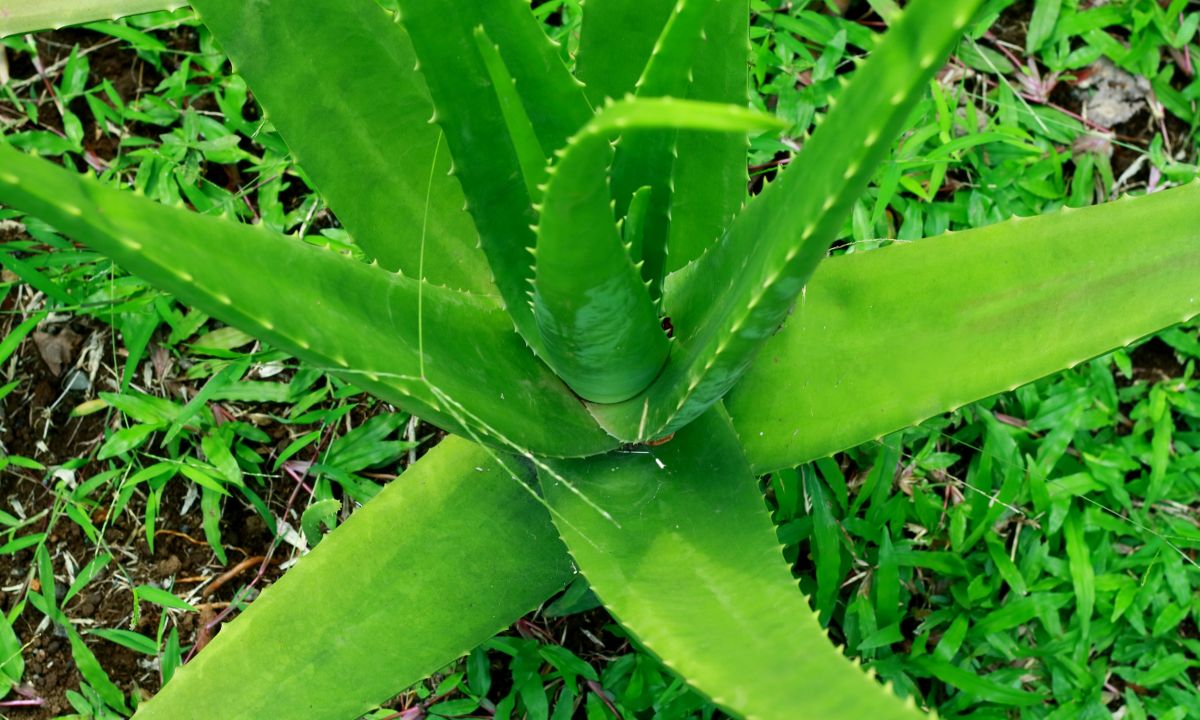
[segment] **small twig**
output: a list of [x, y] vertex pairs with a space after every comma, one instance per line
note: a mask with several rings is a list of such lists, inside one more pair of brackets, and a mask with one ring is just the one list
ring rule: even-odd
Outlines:
[[597, 682], [590, 680], [585, 680], [589, 690], [599, 697], [606, 707], [614, 716], [618, 720], [624, 720], [623, 717], [604, 691], [603, 687]]
[[0, 701], [0, 707], [39, 707], [45, 705], [45, 699], [38, 697], [37, 698], [25, 699], [20, 700]]
[[203, 594], [208, 597], [214, 593], [227, 582], [254, 565], [266, 559], [265, 556], [258, 555], [245, 558], [230, 569], [215, 579], [204, 589]]

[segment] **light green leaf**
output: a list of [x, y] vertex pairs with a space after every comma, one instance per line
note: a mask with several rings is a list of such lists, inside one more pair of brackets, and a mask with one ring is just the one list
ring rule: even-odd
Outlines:
[[442, 426], [488, 438], [504, 446], [553, 455], [574, 455], [607, 450], [617, 443], [599, 429], [572, 393], [534, 356], [512, 329], [512, 321], [492, 298], [465, 294], [421, 283], [267, 231], [159, 205], [146, 198], [119, 192], [0, 144], [0, 202], [35, 215], [109, 255], [120, 264], [207, 313], [268, 341], [317, 367], [344, 373], [348, 380], [386, 400], [420, 411], [421, 416]]
[[140, 424], [118, 430], [108, 438], [98, 452], [97, 459], [102, 460], [124, 454], [141, 446], [153, 433], [163, 429], [163, 425], [148, 425]]
[[98, 20], [109, 20], [124, 16], [163, 10], [173, 10], [184, 7], [188, 4], [179, 0], [0, 0], [0, 37], [33, 31], [80, 24]]
[[87, 584], [101, 573], [113, 559], [111, 555], [104, 553], [94, 558], [77, 573], [75, 579], [62, 599], [62, 605], [66, 606], [74, 596], [78, 594]]
[[919, 665], [940, 680], [982, 700], [1008, 705], [1025, 706], [1040, 704], [1045, 700], [1044, 696], [1002, 684], [990, 678], [981, 676], [932, 656], [927, 656], [917, 661]]
[[[166, 688], [138, 710], [137, 720], [179, 720], [204, 707], [205, 717], [286, 720], [343, 720], [360, 715], [468, 651], [545, 600], [571, 577], [571, 565], [545, 510], [527, 484], [534, 479], [517, 459], [502, 458], [505, 468], [486, 449], [449, 437], [334, 531], [221, 632], [193, 661], [178, 670]], [[371, 597], [386, 597], [386, 603], [363, 602]]]
[[158, 655], [158, 648], [154, 640], [136, 632], [120, 629], [96, 629], [88, 631], [88, 635], [99, 637], [137, 652], [153, 656]]
[[451, 162], [437, 127], [427, 123], [434, 111], [425, 82], [415, 69], [416, 57], [406, 32], [372, 0], [307, 0], [303, 2], [224, 0], [195, 0], [194, 7], [251, 87], [299, 162], [358, 244], [385, 267], [440, 285], [482, 293], [495, 293], [472, 220], [463, 210], [463, 193], [456, 180], [448, 175]]
[[581, 460], [555, 461], [539, 475], [559, 528], [581, 570], [611, 612], [665, 663], [720, 705], [743, 717], [794, 718], [799, 707], [811, 718], [868, 717], [877, 720], [924, 717], [862, 673], [833, 648], [784, 561], [765, 503], [726, 416], [715, 408], [662, 445]]
[[754, 366], [726, 402], [755, 470], [761, 473], [821, 457], [1076, 364], [1200, 313], [1200, 183], [1144, 197], [1004, 223], [875, 251], [830, 259], [817, 271], [787, 325], [765, 345]]
[[[841, 99], [786, 171], [740, 213], [721, 241], [692, 264], [667, 278], [664, 308], [675, 329], [675, 341], [666, 367], [646, 393], [605, 411], [603, 424], [621, 439], [630, 442], [654, 439], [680, 428], [726, 394], [746, 370], [766, 340], [776, 332], [851, 211], [879, 163], [887, 156], [893, 138], [902, 130], [925, 85], [940, 66], [981, 0], [919, 0], [912, 2], [841, 95]], [[862, 107], [878, 107], [880, 96], [888, 101], [878, 112], [864, 113]]]
[[92, 687], [108, 706], [126, 715], [130, 712], [126, 704], [124, 695], [120, 689], [113, 683], [96, 658], [73, 627], [67, 626], [67, 632], [73, 657], [77, 669], [86, 682]]
[[1062, 0], [1036, 0], [1029, 22], [1028, 32], [1026, 38], [1026, 53], [1032, 55], [1041, 49], [1048, 39], [1052, 36], [1061, 10]]
[[140, 585], [134, 589], [135, 601], [145, 601], [165, 608], [183, 610], [193, 612], [198, 611], [195, 607], [168, 591], [151, 585]]
[[37, 326], [45, 317], [46, 312], [39, 312], [29, 317], [10, 330], [0, 342], [0, 363], [6, 362], [19, 347], [22, 342]]
[[4, 697], [11, 686], [20, 682], [24, 672], [24, 659], [22, 653], [22, 645], [11, 625], [8, 617], [4, 612], [0, 612], [0, 698]]
[[337, 516], [343, 507], [341, 501], [336, 499], [328, 499], [311, 503], [303, 512], [301, 518], [301, 525], [304, 535], [309, 547], [314, 547], [324, 538], [320, 528], [322, 524], [332, 530], [336, 525]]
[[622, 241], [613, 216], [606, 170], [613, 156], [609, 142], [619, 133], [626, 140], [665, 127], [686, 127], [735, 132], [778, 125], [773, 118], [738, 107], [661, 98], [628, 100], [610, 105], [574, 136], [551, 170], [538, 223], [535, 275], [535, 315], [546, 361], [580, 396], [595, 402], [620, 402], [643, 390], [660, 371], [669, 348], [649, 292]]
[[1072, 582], [1076, 600], [1076, 616], [1080, 623], [1083, 642], [1088, 643], [1092, 615], [1095, 605], [1095, 575], [1090, 552], [1084, 533], [1083, 513], [1074, 503], [1063, 524], [1063, 531]]

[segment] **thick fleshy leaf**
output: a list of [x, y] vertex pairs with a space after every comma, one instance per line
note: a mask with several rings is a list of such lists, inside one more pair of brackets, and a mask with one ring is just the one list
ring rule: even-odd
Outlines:
[[357, 385], [457, 432], [470, 432], [519, 453], [579, 455], [609, 449], [616, 443], [602, 432], [563, 383], [531, 355], [494, 299], [431, 286], [265, 230], [164, 206], [131, 193], [118, 191], [0, 144], [0, 202], [32, 214], [106, 254], [128, 269], [211, 315], [262, 338], [308, 362], [341, 373]]
[[[610, 432], [627, 441], [641, 441], [665, 435], [684, 425], [725, 394], [749, 366], [761, 346], [782, 324], [790, 307], [840, 229], [877, 165], [882, 161], [928, 81], [941, 64], [982, 0], [913, 0], [855, 77], [834, 109], [786, 171], [737, 217], [723, 239], [695, 262], [668, 278], [664, 309], [674, 325], [676, 343], [661, 375], [642, 396], [608, 409], [600, 419]], [[880, 106], [879, 98], [885, 101], [881, 111], [866, 113], [862, 108]]]
[[553, 462], [538, 474], [562, 536], [585, 577], [611, 612], [670, 667], [719, 704], [741, 716], [757, 718], [828, 718], [917, 719], [923, 715], [859, 671], [832, 645], [790, 573], [756, 480], [724, 412], [715, 407], [661, 446], [579, 460]]
[[449, 437], [323, 540], [229, 625], [134, 716], [139, 720], [227, 720], [231, 718], [270, 718], [274, 720], [350, 720], [463, 655], [544, 601], [571, 577], [571, 564], [542, 504], [530, 488], [531, 474], [513, 458], [502, 458], [464, 440]]
[[174, 10], [184, 7], [189, 3], [178, 0], [0, 0], [0, 37], [38, 30], [53, 29], [100, 20], [112, 20], [131, 15], [163, 10]]
[[[612, 191], [616, 214], [622, 217], [627, 215], [633, 195], [643, 187], [651, 188], [641, 229], [641, 252], [635, 258], [655, 300], [660, 299], [665, 272], [673, 190], [673, 175], [678, 131], [674, 128], [663, 128], [658, 130], [625, 135], [620, 140], [612, 171]], [[700, 44], [704, 26], [715, 5], [715, 0], [680, 0], [671, 13], [634, 88], [638, 98], [685, 97], [694, 56]]]
[[[535, 314], [543, 341], [542, 352], [548, 363], [580, 395], [595, 402], [617, 402], [640, 392], [658, 373], [669, 348], [657, 312], [614, 220], [606, 171], [612, 160], [611, 139], [622, 132], [624, 138], [635, 138], [643, 133], [681, 126], [739, 133], [776, 125], [770, 117], [735, 107], [667, 99], [621, 101], [607, 108], [573, 137], [552, 169], [539, 218], [535, 287]], [[634, 225], [630, 232], [640, 235], [641, 225]]]
[[[673, 173], [676, 192], [672, 194], [667, 270], [672, 272], [695, 259], [718, 239], [745, 202], [747, 138], [735, 135], [716, 135], [702, 132], [680, 131], [677, 135]], [[584, 5], [577, 72], [594, 104], [631, 93], [676, 2], [672, 0], [590, 0]], [[748, 104], [749, 0], [715, 0], [699, 49], [690, 63], [691, 81], [684, 95], [689, 99], [738, 105]]]
[[669, 348], [656, 309], [620, 235], [613, 215], [606, 171], [612, 159], [610, 140], [621, 133], [626, 139], [663, 128], [683, 127], [721, 132], [737, 132], [778, 127], [777, 120], [746, 108], [663, 98], [621, 101], [606, 108], [572, 138], [551, 171], [537, 229], [535, 315], [543, 339], [542, 353], [548, 364], [583, 397], [596, 402], [615, 402], [629, 398], [646, 387], [659, 371]]
[[453, 288], [492, 294], [496, 292], [471, 219], [463, 210], [464, 196], [456, 180], [448, 175], [451, 157], [438, 128], [427, 123], [434, 111], [425, 82], [415, 69], [416, 57], [406, 33], [372, 0], [259, 0], [195, 0], [193, 5], [252, 89], [299, 162], [361, 248], [387, 268]]
[[860, 254], [831, 258], [819, 268], [784, 329], [767, 344], [752, 368], [726, 402], [755, 471], [766, 472], [823, 456], [1071, 366], [1200, 313], [1200, 183], [1096, 207], [1022, 219]]
[[476, 45], [484, 62], [491, 84], [498, 100], [507, 129], [509, 138], [514, 147], [529, 196], [536, 202], [540, 195], [539, 186], [544, 182], [547, 166], [547, 157], [531, 120], [515, 87], [516, 81], [509, 72], [498, 46], [492, 42], [483, 26], [477, 26], [475, 30]]
[[664, 25], [670, 16], [678, 0], [588, 0], [583, 6], [583, 18], [575, 74], [585, 85], [585, 92], [594, 105], [600, 106], [608, 99], [616, 99], [632, 93]]
[[570, 143], [548, 181], [537, 233], [537, 253], [535, 257], [534, 311], [542, 341], [542, 355], [548, 364], [579, 396], [594, 402], [619, 402], [643, 390], [660, 370], [668, 352], [668, 342], [649, 292], [614, 221], [606, 172], [612, 160], [612, 149], [607, 136], [588, 132], [579, 141]]
[[[747, 169], [748, 137], [734, 134], [719, 135], [693, 131], [679, 131], [676, 140], [670, 225], [666, 266], [668, 272], [676, 270], [697, 258], [718, 240], [744, 205], [747, 195]], [[747, 64], [750, 52], [748, 0], [716, 0], [699, 47], [691, 63], [691, 82], [686, 92], [689, 99], [745, 106], [749, 101]]]
[[518, 150], [510, 136], [508, 120], [475, 36], [478, 27], [501, 45], [497, 48], [544, 152], [552, 152], [591, 117], [591, 110], [582, 91], [523, 0], [400, 0], [401, 19], [411, 38], [436, 110], [434, 120], [442, 127], [454, 162], [454, 174], [461, 182], [497, 287], [518, 330], [537, 351], [539, 340], [527, 298], [532, 269], [527, 249], [533, 246], [534, 200], [526, 184]]

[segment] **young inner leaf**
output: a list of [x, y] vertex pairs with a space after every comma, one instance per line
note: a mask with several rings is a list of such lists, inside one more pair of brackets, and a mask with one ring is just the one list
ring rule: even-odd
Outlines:
[[[648, 282], [652, 296], [658, 301], [661, 297], [661, 287], [665, 271], [673, 194], [672, 178], [676, 156], [677, 129], [668, 127], [621, 137], [613, 170], [613, 194], [618, 215], [626, 215], [634, 193], [644, 185], [650, 188], [643, 224], [641, 250], [632, 256], [642, 264], [642, 276]], [[662, 31], [635, 87], [636, 97], [683, 97], [686, 93], [694, 55], [700, 43], [704, 24], [715, 4], [714, 0], [682, 0], [674, 9]]]
[[550, 172], [538, 229], [535, 272], [535, 317], [543, 342], [543, 358], [580, 396], [598, 403], [618, 402], [634, 396], [648, 385], [660, 371], [669, 347], [654, 304], [616, 226], [605, 170], [613, 160], [610, 139], [619, 133], [634, 134], [647, 129], [682, 127], [724, 132], [741, 132], [778, 125], [774, 119], [742, 108], [712, 104], [659, 99], [622, 101], [607, 108], [572, 139]]
[[474, 31], [475, 39], [489, 76], [515, 149], [529, 195], [536, 203], [540, 196], [539, 185], [543, 182], [546, 166], [546, 156], [523, 104], [515, 89], [515, 83], [496, 45], [490, 40], [483, 26], [477, 26]]
[[691, 265], [668, 278], [664, 305], [675, 329], [676, 344], [666, 368], [640, 401], [594, 411], [607, 430], [623, 440], [636, 441], [657, 438], [685, 425], [718, 400], [735, 384], [766, 340], [787, 320], [788, 312], [845, 221], [879, 163], [888, 155], [892, 139], [901, 131], [922, 89], [944, 60], [982, 0], [925, 0], [909, 4], [902, 19], [896, 23], [789, 168], [739, 215], [721, 241]]

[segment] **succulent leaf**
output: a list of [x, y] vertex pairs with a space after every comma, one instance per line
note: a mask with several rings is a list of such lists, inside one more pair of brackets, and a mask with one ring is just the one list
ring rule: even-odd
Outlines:
[[613, 154], [607, 136], [587, 133], [569, 145], [547, 185], [538, 231], [534, 290], [535, 316], [543, 341], [542, 357], [578, 395], [594, 402], [619, 402], [643, 390], [660, 370], [668, 352], [668, 342], [647, 289], [614, 222], [606, 173]]
[[[676, 342], [664, 371], [645, 393], [632, 401], [600, 409], [595, 413], [607, 430], [625, 441], [642, 441], [665, 435], [687, 424], [724, 395], [749, 366], [755, 354], [784, 321], [790, 307], [840, 229], [854, 202], [901, 129], [921, 90], [945, 58], [982, 0], [916, 0], [908, 5], [902, 18], [894, 25], [843, 94], [843, 98], [786, 171], [738, 216], [719, 244], [669, 279], [664, 307], [674, 326]], [[877, 97], [887, 98], [885, 110], [862, 114], [861, 107], [877, 107]]]
[[918, 720], [923, 714], [862, 673], [834, 647], [790, 573], [763, 498], [727, 417], [717, 406], [660, 446], [578, 460], [550, 462], [538, 475], [560, 532], [579, 568], [611, 613], [667, 664], [713, 700], [737, 716], [759, 718], [861, 718]]
[[716, 0], [679, 0], [667, 20], [635, 86], [634, 94], [639, 97], [683, 96], [689, 84], [689, 73], [708, 18], [716, 5]]
[[546, 169], [546, 156], [520, 97], [515, 90], [515, 81], [509, 72], [497, 45], [493, 43], [482, 26], [477, 26], [474, 31], [477, 46], [485, 64], [493, 88], [496, 94], [509, 134], [514, 146], [528, 193], [535, 203], [540, 199], [540, 192], [538, 188], [544, 181]]
[[[666, 267], [671, 272], [694, 260], [721, 236], [746, 199], [746, 156], [749, 146], [747, 138], [732, 134], [715, 136], [711, 133], [680, 131], [676, 135], [670, 214], [670, 231]], [[577, 73], [588, 86], [584, 89], [595, 104], [633, 92], [664, 26], [676, 4], [675, 0], [590, 0], [584, 5]], [[742, 105], [748, 104], [748, 78], [745, 67], [749, 56], [749, 0], [715, 0], [701, 39], [701, 51], [694, 53], [690, 67], [692, 79], [683, 96], [695, 100]]]
[[[481, 437], [504, 447], [549, 454], [586, 454], [611, 448], [616, 443], [600, 431], [566, 386], [531, 354], [493, 298], [437, 288], [262, 229], [168, 207], [127, 192], [121, 192], [0, 144], [0, 202], [38, 217], [116, 260], [119, 264], [207, 313], [316, 365], [342, 374], [355, 384], [447, 428]], [[529, 417], [541, 417], [542, 423], [527, 423]]]
[[[655, 301], [661, 299], [661, 287], [665, 271], [673, 191], [672, 180], [677, 132], [673, 127], [626, 135], [621, 138], [612, 171], [613, 196], [618, 217], [626, 215], [633, 195], [640, 187], [651, 187], [642, 232], [641, 253], [633, 257], [641, 266], [642, 274]], [[714, 0], [679, 0], [667, 21], [635, 86], [635, 95], [642, 98], [659, 97], [682, 97], [686, 94], [693, 57], [700, 43], [704, 25], [715, 4]]]
[[629, 138], [647, 130], [681, 126], [723, 132], [737, 132], [778, 126], [776, 119], [744, 108], [668, 99], [619, 101], [604, 110], [571, 140], [553, 169], [546, 189], [537, 234], [535, 290], [535, 315], [543, 340], [541, 354], [549, 365], [581, 396], [594, 402], [619, 402], [643, 390], [658, 373], [667, 354], [668, 343], [650, 295], [626, 249], [614, 218], [606, 172], [612, 160], [611, 139], [620, 133]]
[[576, 66], [576, 75], [585, 85], [585, 91], [592, 104], [599, 107], [608, 99], [620, 98], [633, 92], [663, 28], [679, 0], [588, 0], [583, 6], [583, 17]]
[[436, 110], [434, 118], [444, 131], [454, 162], [454, 172], [461, 182], [497, 287], [518, 330], [536, 351], [540, 342], [527, 296], [531, 270], [526, 249], [533, 246], [534, 202], [523, 180], [522, 166], [499, 99], [473, 34], [481, 25], [490, 36], [505, 39], [499, 51], [544, 151], [553, 152], [591, 116], [590, 105], [523, 0], [400, 0], [401, 19], [411, 38]]
[[458, 181], [448, 175], [450, 156], [438, 128], [427, 123], [434, 110], [423, 78], [414, 69], [416, 57], [404, 28], [392, 21], [374, 0], [308, 0], [302, 3], [280, 1], [194, 0], [193, 5], [255, 95], [305, 171], [360, 247], [386, 268], [454, 288], [495, 295], [496, 291], [471, 217], [463, 211], [464, 196]]
[[[541, 603], [570, 579], [572, 566], [543, 506], [529, 487], [533, 474], [513, 458], [498, 456], [467, 441], [450, 436], [328, 536], [223, 630], [154, 697], [138, 709], [137, 720], [179, 720], [183, 718], [270, 718], [274, 720], [342, 720], [357, 717], [464, 654]], [[477, 596], [486, 587], [487, 602], [464, 601]]]
[[179, 0], [0, 0], [0, 37], [45, 29], [56, 29], [66, 26], [102, 20], [114, 20], [125, 16], [163, 10], [174, 10], [184, 7], [189, 3]]
[[[673, 167], [671, 209], [666, 268], [667, 272], [675, 271], [698, 257], [719, 240], [747, 199], [747, 158], [749, 139], [746, 135], [728, 134], [720, 135], [684, 130], [677, 132]], [[750, 12], [747, 0], [716, 0], [691, 64], [691, 81], [686, 94], [689, 99], [745, 106], [749, 103], [748, 78], [745, 68], [750, 54], [749, 27]]]
[[643, 186], [633, 193], [626, 216], [622, 222], [623, 237], [631, 258], [641, 257], [641, 253], [646, 215], [652, 189], [648, 186]]
[[818, 269], [785, 328], [768, 342], [746, 376], [726, 400], [755, 472], [764, 473], [826, 455], [1071, 366], [1200, 313], [1200, 183], [1085, 209], [1070, 209], [873, 251], [831, 258]]

